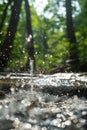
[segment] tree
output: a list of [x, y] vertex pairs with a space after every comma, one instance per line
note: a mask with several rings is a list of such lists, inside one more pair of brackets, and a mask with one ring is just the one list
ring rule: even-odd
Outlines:
[[[0, 67], [1, 69], [6, 67], [11, 56], [11, 53], [13, 46], [16, 34], [17, 33], [18, 33], [17, 29], [19, 21], [19, 15], [21, 20], [21, 15], [20, 13], [22, 4], [22, 0], [16, 0], [12, 2], [14, 3], [14, 4], [12, 8], [11, 9], [11, 15], [9, 25], [8, 27], [6, 36], [4, 41], [2, 45], [0, 57]], [[26, 68], [28, 67], [29, 69], [29, 59], [31, 59], [35, 61], [34, 55], [34, 51], [33, 36], [31, 21], [31, 17], [30, 8], [28, 0], [25, 0], [25, 10], [24, 8], [25, 12], [23, 13], [26, 13], [26, 29], [24, 30], [27, 30], [27, 48], [26, 46], [28, 54], [27, 60], [28, 59], [26, 64]], [[11, 5], [12, 0], [8, 0], [8, 3], [7, 3], [5, 8], [3, 12], [3, 14], [4, 14], [6, 15], [2, 16], [2, 20], [0, 26], [1, 24], [1, 28], [2, 30], [2, 25], [4, 25], [4, 22], [6, 18], [7, 10], [9, 5]]]
[[87, 0], [80, 0], [78, 1], [79, 5], [80, 11], [75, 19], [76, 28], [77, 30], [76, 29], [77, 33], [77, 36], [78, 40], [77, 38], [79, 46], [78, 47], [79, 52], [80, 66], [79, 64], [80, 68], [80, 71], [84, 71], [87, 72], [87, 66], [86, 68], [87, 64], [87, 9], [86, 4], [87, 6]]
[[77, 43], [74, 29], [72, 15], [72, 11], [71, 0], [66, 0], [66, 20], [67, 32], [68, 40], [70, 43], [69, 49], [70, 59], [70, 63], [72, 71], [77, 71], [79, 66], [79, 60], [77, 46], [78, 46]]
[[21, 8], [22, 0], [15, 0], [14, 3], [13, 7], [12, 8], [12, 12], [9, 24], [9, 28], [8, 26], [6, 37], [3, 44], [0, 55], [0, 69], [2, 69], [6, 67], [9, 59], [10, 58], [10, 54], [13, 46], [13, 42], [15, 37], [16, 32], [19, 19], [19, 16]]
[[0, 26], [0, 33], [2, 29], [3, 28], [4, 22], [6, 18], [8, 8], [12, 1], [13, 0], [8, 0], [8, 3], [6, 5], [2, 15]]

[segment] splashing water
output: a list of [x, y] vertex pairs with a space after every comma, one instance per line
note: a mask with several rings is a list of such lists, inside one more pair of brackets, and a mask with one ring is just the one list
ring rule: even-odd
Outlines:
[[[78, 83], [74, 84], [75, 81], [78, 81], [79, 84], [79, 77], [82, 82], [81, 86], [85, 86], [84, 82], [87, 83], [86, 77], [81, 78], [81, 77], [76, 76], [75, 78], [72, 74], [70, 76], [70, 74], [66, 76], [63, 74], [59, 75], [47, 75], [39, 77], [34, 77], [33, 70], [33, 62], [31, 59], [30, 66], [30, 76], [29, 74], [25, 75], [23, 74], [19, 78], [17, 74], [16, 78], [18, 78], [17, 83], [19, 79], [23, 79], [21, 81], [21, 87], [22, 85], [25, 87], [21, 88], [23, 87], [18, 88], [17, 92], [14, 91], [14, 92], [8, 95], [5, 100], [1, 100], [0, 103], [0, 124], [1, 122], [0, 126], [4, 129], [8, 129], [5, 122], [9, 123], [9, 128], [13, 130], [12, 127], [14, 124], [15, 130], [86, 130], [87, 128], [85, 128], [87, 123], [87, 101], [84, 96], [83, 98], [76, 95], [68, 96], [67, 97], [67, 92], [71, 92], [72, 94], [72, 90], [75, 89], [74, 85], [79, 85]], [[66, 95], [62, 95], [64, 91], [64, 94], [66, 89]], [[13, 121], [12, 126], [10, 121]], [[59, 95], [60, 91], [62, 93], [61, 95]], [[30, 82], [26, 81], [30, 80]], [[30, 86], [34, 86], [34, 88], [32, 87]], [[27, 80], [24, 79], [28, 78], [27, 79]], [[2, 123], [3, 120], [4, 123]], [[8, 76], [7, 79], [9, 78]], [[15, 86], [16, 87], [19, 85]], [[73, 89], [68, 89], [71, 88]]]
[[30, 57], [30, 72], [31, 78], [30, 82], [31, 86], [31, 91], [33, 91], [33, 85], [34, 87], [33, 82], [33, 77], [34, 65], [34, 59], [33, 61]]
[[30, 72], [31, 76], [33, 76], [34, 66], [34, 59], [33, 61], [30, 57]]

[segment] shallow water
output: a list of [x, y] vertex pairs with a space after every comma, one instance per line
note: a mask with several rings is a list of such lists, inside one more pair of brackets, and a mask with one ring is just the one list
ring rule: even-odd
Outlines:
[[[69, 75], [65, 76], [64, 74], [61, 82], [60, 77], [61, 76], [55, 75], [54, 77], [50, 76], [36, 77], [36, 79], [25, 82], [25, 80], [21, 78], [21, 85], [18, 84], [20, 83], [16, 81], [16, 83], [11, 85], [11, 92], [7, 94], [5, 98], [1, 100], [0, 101], [0, 130], [86, 130], [87, 128], [87, 102], [86, 77], [85, 78], [85, 79], [81, 77], [77, 77], [72, 76], [71, 80], [67, 80]], [[80, 85], [78, 84], [81, 82], [79, 82], [75, 84], [76, 77], [77, 79], [83, 79], [81, 80], [82, 90]], [[78, 87], [77, 87], [73, 85], [78, 85]], [[79, 87], [79, 89], [75, 89], [75, 87], [77, 88]], [[63, 80], [64, 77], [64, 82]]]

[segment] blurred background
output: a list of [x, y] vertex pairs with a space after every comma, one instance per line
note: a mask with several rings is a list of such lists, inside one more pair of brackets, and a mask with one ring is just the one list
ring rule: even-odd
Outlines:
[[30, 69], [30, 60], [32, 60], [34, 64], [33, 64], [35, 72], [38, 73], [45, 73], [66, 72], [86, 72], [87, 70], [87, 0], [54, 0], [0, 0], [0, 71], [24, 72], [28, 72]]

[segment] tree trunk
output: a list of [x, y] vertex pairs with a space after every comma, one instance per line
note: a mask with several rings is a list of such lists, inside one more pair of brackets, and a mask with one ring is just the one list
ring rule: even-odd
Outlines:
[[31, 21], [31, 17], [30, 8], [28, 0], [25, 0], [25, 4], [26, 16], [26, 25], [28, 38], [27, 39], [27, 43], [28, 57], [29, 55], [28, 60], [26, 66], [26, 68], [29, 68], [30, 64], [30, 59], [34, 61], [34, 70], [35, 68], [35, 64], [34, 51], [33, 37], [32, 28]]
[[10, 57], [11, 52], [13, 45], [13, 43], [17, 29], [18, 22], [19, 20], [19, 16], [21, 8], [22, 0], [14, 0], [14, 4], [12, 8], [11, 19], [10, 17], [9, 28], [8, 26], [6, 37], [1, 50], [2, 50], [0, 54], [0, 68], [1, 70], [7, 66], [8, 61]]
[[[43, 50], [44, 56], [47, 52], [48, 46], [47, 42], [47, 38], [46, 27], [44, 30], [42, 27], [43, 32], [42, 30], [43, 40], [43, 48], [44, 46]], [[47, 25], [45, 17], [44, 16], [44, 20], [43, 18], [45, 24]]]
[[78, 71], [79, 63], [78, 52], [77, 47], [77, 43], [76, 39], [73, 25], [72, 12], [71, 0], [66, 0], [66, 18], [67, 32], [68, 40], [70, 43], [69, 49], [70, 57], [70, 63], [72, 71]]
[[2, 16], [1, 20], [2, 18], [0, 25], [0, 33], [3, 27], [4, 23], [4, 22], [6, 18], [7, 12], [7, 10], [12, 1], [13, 0], [8, 0], [8, 3], [7, 3], [2, 15]]

